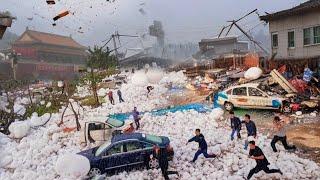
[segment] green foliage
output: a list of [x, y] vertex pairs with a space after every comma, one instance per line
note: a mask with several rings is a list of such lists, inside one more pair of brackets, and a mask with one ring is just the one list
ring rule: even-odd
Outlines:
[[60, 111], [58, 110], [62, 107], [60, 106], [56, 106], [52, 104], [50, 107], [46, 107], [46, 103], [45, 105], [37, 104], [36, 105], [30, 106], [27, 107], [26, 111], [26, 115], [27, 117], [31, 117], [31, 116], [33, 112], [37, 112], [38, 116], [41, 116], [45, 114], [46, 113], [56, 113]]
[[[89, 96], [85, 98], [86, 99], [81, 100], [81, 105], [84, 106], [95, 106], [96, 104], [95, 98], [93, 96]], [[104, 98], [103, 97], [99, 97], [99, 102], [104, 103], [106, 102]]]
[[94, 48], [88, 50], [90, 54], [88, 58], [87, 65], [89, 67], [93, 69], [97, 69], [101, 70], [104, 69], [108, 69], [116, 67], [117, 63], [117, 60], [115, 56], [110, 54], [111, 52], [108, 50], [106, 51], [101, 48], [97, 47], [99, 46], [94, 46]]

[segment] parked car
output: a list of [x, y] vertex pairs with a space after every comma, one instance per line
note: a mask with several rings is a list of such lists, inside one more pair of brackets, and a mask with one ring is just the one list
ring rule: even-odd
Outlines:
[[123, 134], [117, 135], [112, 138], [111, 142], [106, 142], [98, 147], [83, 151], [77, 154], [79, 154], [88, 158], [90, 162], [90, 167], [89, 176], [91, 177], [97, 175], [106, 173], [111, 174], [119, 172], [126, 170], [134, 169], [143, 167], [150, 168], [158, 168], [159, 164], [157, 159], [151, 158], [153, 153], [153, 146], [166, 147], [168, 151], [170, 161], [173, 158], [174, 152], [170, 145], [170, 141], [168, 137], [151, 135], [147, 134], [139, 133], [133, 133], [131, 134]]
[[111, 118], [108, 118], [107, 121], [103, 122], [94, 121], [88, 122], [85, 123], [83, 135], [81, 138], [81, 142], [84, 143], [92, 143], [101, 144], [112, 137], [112, 135], [114, 135], [120, 133], [125, 124], [124, 121], [119, 120]]
[[247, 83], [249, 84], [245, 84], [231, 87], [223, 91], [218, 93], [218, 99], [217, 101], [219, 105], [224, 106], [224, 107], [227, 111], [231, 111], [234, 107], [243, 108], [268, 109], [277, 109], [281, 110], [285, 112], [290, 112], [290, 103], [289, 103], [287, 98], [285, 98], [274, 96], [270, 96], [265, 92], [258, 88], [259, 84], [251, 83]]

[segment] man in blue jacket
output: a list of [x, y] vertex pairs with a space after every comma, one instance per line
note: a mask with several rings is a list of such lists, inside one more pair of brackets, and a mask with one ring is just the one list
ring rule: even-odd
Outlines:
[[[246, 114], [245, 113], [245, 117], [244, 121], [240, 122], [242, 123], [246, 123], [245, 124], [247, 131], [247, 135], [249, 139], [250, 135], [251, 137], [256, 138], [257, 132], [256, 126], [254, 122], [250, 119], [250, 115]], [[248, 138], [245, 142], [245, 144], [244, 149], [246, 150], [248, 146], [249, 142], [248, 144]]]
[[231, 135], [231, 139], [233, 142], [234, 136], [235, 132], [236, 133], [239, 140], [241, 137], [240, 133], [241, 127], [241, 122], [239, 118], [235, 116], [233, 111], [231, 111], [229, 112], [230, 116], [230, 123], [232, 131]]
[[207, 158], [214, 158], [217, 156], [214, 154], [209, 155], [207, 152], [207, 145], [206, 141], [204, 137], [200, 132], [200, 129], [196, 129], [195, 132], [196, 137], [195, 135], [193, 138], [192, 138], [188, 140], [187, 145], [190, 142], [196, 141], [195, 142], [199, 143], [199, 148], [197, 152], [196, 152], [192, 161], [193, 162], [195, 162], [200, 154], [202, 154]]

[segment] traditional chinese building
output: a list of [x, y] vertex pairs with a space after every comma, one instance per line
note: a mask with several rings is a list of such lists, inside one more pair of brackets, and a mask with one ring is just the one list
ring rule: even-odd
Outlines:
[[12, 48], [13, 51], [18, 54], [18, 62], [16, 72], [18, 79], [67, 79], [74, 77], [77, 73], [80, 66], [85, 66], [87, 53], [86, 52], [86, 48], [78, 43], [70, 37], [47, 33], [30, 30], [27, 28], [25, 32], [21, 35], [19, 39], [13, 43]]

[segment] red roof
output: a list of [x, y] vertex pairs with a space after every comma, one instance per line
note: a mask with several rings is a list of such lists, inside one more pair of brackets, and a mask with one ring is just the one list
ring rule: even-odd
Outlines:
[[47, 33], [36, 31], [30, 30], [26, 30], [21, 36], [15, 43], [16, 44], [22, 44], [27, 42], [21, 41], [21, 39], [26, 35], [28, 35], [32, 40], [31, 42], [41, 43], [51, 45], [62, 46], [80, 49], [85, 49], [87, 48], [83, 46], [78, 43], [70, 37]]

